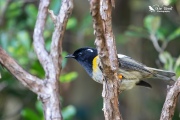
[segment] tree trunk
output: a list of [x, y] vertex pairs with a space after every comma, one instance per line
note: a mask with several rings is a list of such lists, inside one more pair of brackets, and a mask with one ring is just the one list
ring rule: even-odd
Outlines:
[[114, 6], [114, 1], [106, 0], [91, 0], [90, 2], [90, 6], [91, 14], [93, 18], [93, 23], [94, 31], [96, 38], [95, 43], [97, 47], [99, 57], [100, 57], [102, 65], [99, 66], [102, 67], [102, 71], [104, 76], [103, 85], [103, 90], [102, 94], [104, 103], [103, 105], [103, 109], [105, 118], [105, 120], [123, 120], [119, 111], [118, 92], [118, 77], [117, 79], [118, 63], [117, 54], [114, 36], [112, 30], [111, 18], [111, 14], [112, 6]]

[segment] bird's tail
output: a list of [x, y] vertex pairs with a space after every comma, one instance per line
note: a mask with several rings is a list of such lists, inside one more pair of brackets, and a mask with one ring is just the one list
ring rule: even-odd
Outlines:
[[150, 71], [154, 74], [154, 78], [156, 78], [164, 80], [175, 80], [176, 74], [174, 72], [162, 70], [149, 67], [146, 67], [146, 69], [148, 69]]

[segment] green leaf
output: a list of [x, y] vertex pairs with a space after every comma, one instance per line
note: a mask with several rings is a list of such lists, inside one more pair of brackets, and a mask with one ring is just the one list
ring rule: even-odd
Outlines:
[[74, 106], [70, 105], [68, 106], [64, 108], [63, 107], [62, 113], [64, 120], [68, 120], [72, 119], [75, 114], [76, 114], [76, 110]]
[[175, 73], [176, 71], [177, 76], [180, 76], [180, 55], [176, 60], [174, 68]]
[[17, 38], [20, 42], [23, 47], [23, 49], [24, 47], [26, 51], [29, 51], [30, 47], [30, 37], [27, 31], [21, 31], [17, 33]]
[[73, 17], [71, 17], [68, 21], [66, 29], [69, 30], [67, 29], [72, 29], [76, 27], [77, 23], [77, 19]]
[[172, 56], [167, 52], [162, 52], [164, 53], [160, 53], [159, 56], [160, 61], [165, 64], [166, 63], [167, 63], [169, 59], [172, 59]]
[[78, 75], [77, 72], [71, 72], [60, 76], [60, 82], [70, 82], [75, 79], [76, 79]]
[[2, 16], [2, 14], [3, 10], [6, 5], [6, 2], [8, 1], [4, 0], [0, 0], [0, 16]]
[[162, 41], [166, 40], [165, 37], [164, 33], [160, 30], [159, 29], [156, 33], [156, 35], [157, 39]]
[[25, 108], [21, 113], [21, 114], [25, 119], [26, 120], [41, 120], [41, 117], [40, 117], [32, 110], [28, 108]]
[[45, 73], [41, 65], [37, 59], [35, 62], [34, 60], [32, 66], [31, 64], [32, 68], [30, 70], [31, 73], [41, 78], [43, 78]]
[[175, 67], [176, 66], [180, 66], [180, 56], [179, 56], [176, 61]]
[[6, 14], [6, 17], [8, 17], [8, 19], [17, 17], [18, 16], [22, 13], [22, 9], [19, 9], [22, 7], [23, 3], [22, 1], [19, 1], [15, 2], [11, 2], [11, 3], [8, 7]]
[[178, 0], [165, 0], [164, 3], [166, 6], [172, 5], [176, 3]]
[[165, 52], [159, 54], [159, 58], [162, 63], [164, 64], [164, 68], [167, 70], [171, 70], [170, 71], [174, 69], [174, 60], [170, 54], [171, 53], [169, 53], [165, 51]]
[[40, 101], [36, 101], [36, 105], [35, 103], [36, 108], [41, 116], [43, 117], [43, 112], [42, 103]]
[[30, 17], [34, 19], [36, 19], [38, 10], [36, 6], [34, 4], [30, 4], [26, 7], [25, 8], [25, 12], [27, 13], [28, 17]]
[[158, 16], [154, 16], [150, 15], [146, 17], [145, 17], [144, 21], [144, 25], [147, 29], [149, 32], [149, 33], [154, 34], [155, 34], [158, 29], [159, 29], [161, 22], [161, 18]]
[[178, 37], [180, 37], [180, 27], [178, 28], [167, 37], [168, 42], [169, 41], [173, 40]]
[[32, 28], [33, 28], [36, 20], [37, 14], [38, 11], [36, 6], [33, 4], [29, 4], [26, 8], [25, 6], [25, 11], [27, 15], [27, 21], [26, 19], [27, 25], [28, 25]]

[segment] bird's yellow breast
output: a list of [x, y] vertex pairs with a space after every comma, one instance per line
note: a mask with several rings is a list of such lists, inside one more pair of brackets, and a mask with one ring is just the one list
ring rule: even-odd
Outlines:
[[93, 80], [95, 80], [97, 82], [102, 83], [103, 81], [103, 76], [102, 72], [99, 67], [98, 65], [100, 61], [99, 57], [97, 56], [93, 59], [92, 64], [92, 76]]
[[93, 72], [97, 72], [98, 68], [99, 70], [98, 65], [98, 61], [99, 57], [97, 56], [93, 59], [92, 64], [92, 66]]

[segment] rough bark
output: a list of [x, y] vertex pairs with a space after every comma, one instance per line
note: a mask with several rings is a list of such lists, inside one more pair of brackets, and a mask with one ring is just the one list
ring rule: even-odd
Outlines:
[[175, 109], [179, 94], [180, 94], [180, 76], [177, 81], [176, 81], [174, 85], [169, 87], [168, 90], [165, 102], [162, 109], [160, 120], [172, 120], [174, 113]]
[[42, 101], [43, 105], [44, 115], [46, 120], [62, 120], [61, 108], [60, 107], [59, 87], [58, 83], [61, 70], [61, 63], [62, 59], [61, 55], [62, 49], [62, 41], [64, 34], [67, 22], [68, 19], [72, 11], [73, 7], [73, 0], [62, 0], [62, 5], [58, 15], [54, 15], [52, 11], [50, 11], [51, 18], [52, 18], [55, 25], [55, 29], [53, 33], [52, 40], [50, 55], [45, 48], [44, 44], [44, 40], [43, 33], [45, 25], [48, 12], [48, 8], [50, 3], [50, 0], [41, 0], [39, 6], [39, 7], [36, 24], [34, 29], [33, 40], [34, 49], [37, 56], [45, 72], [45, 76], [44, 80], [43, 80], [32, 75], [27, 72], [15, 62], [16, 61], [12, 58], [0, 47], [0, 64], [1, 64], [8, 70], [25, 86], [38, 95], [38, 98]]
[[95, 43], [97, 47], [98, 53], [101, 60], [103, 73], [104, 77], [103, 86], [103, 90], [102, 94], [104, 102], [103, 107], [104, 114], [105, 118], [105, 120], [123, 120], [119, 111], [118, 94], [118, 81], [117, 74], [118, 66], [117, 54], [114, 36], [112, 31], [111, 16], [112, 5], [114, 6], [114, 2], [113, 5], [110, 0], [91, 0], [90, 3], [90, 9], [93, 20], [94, 33], [96, 37]]

